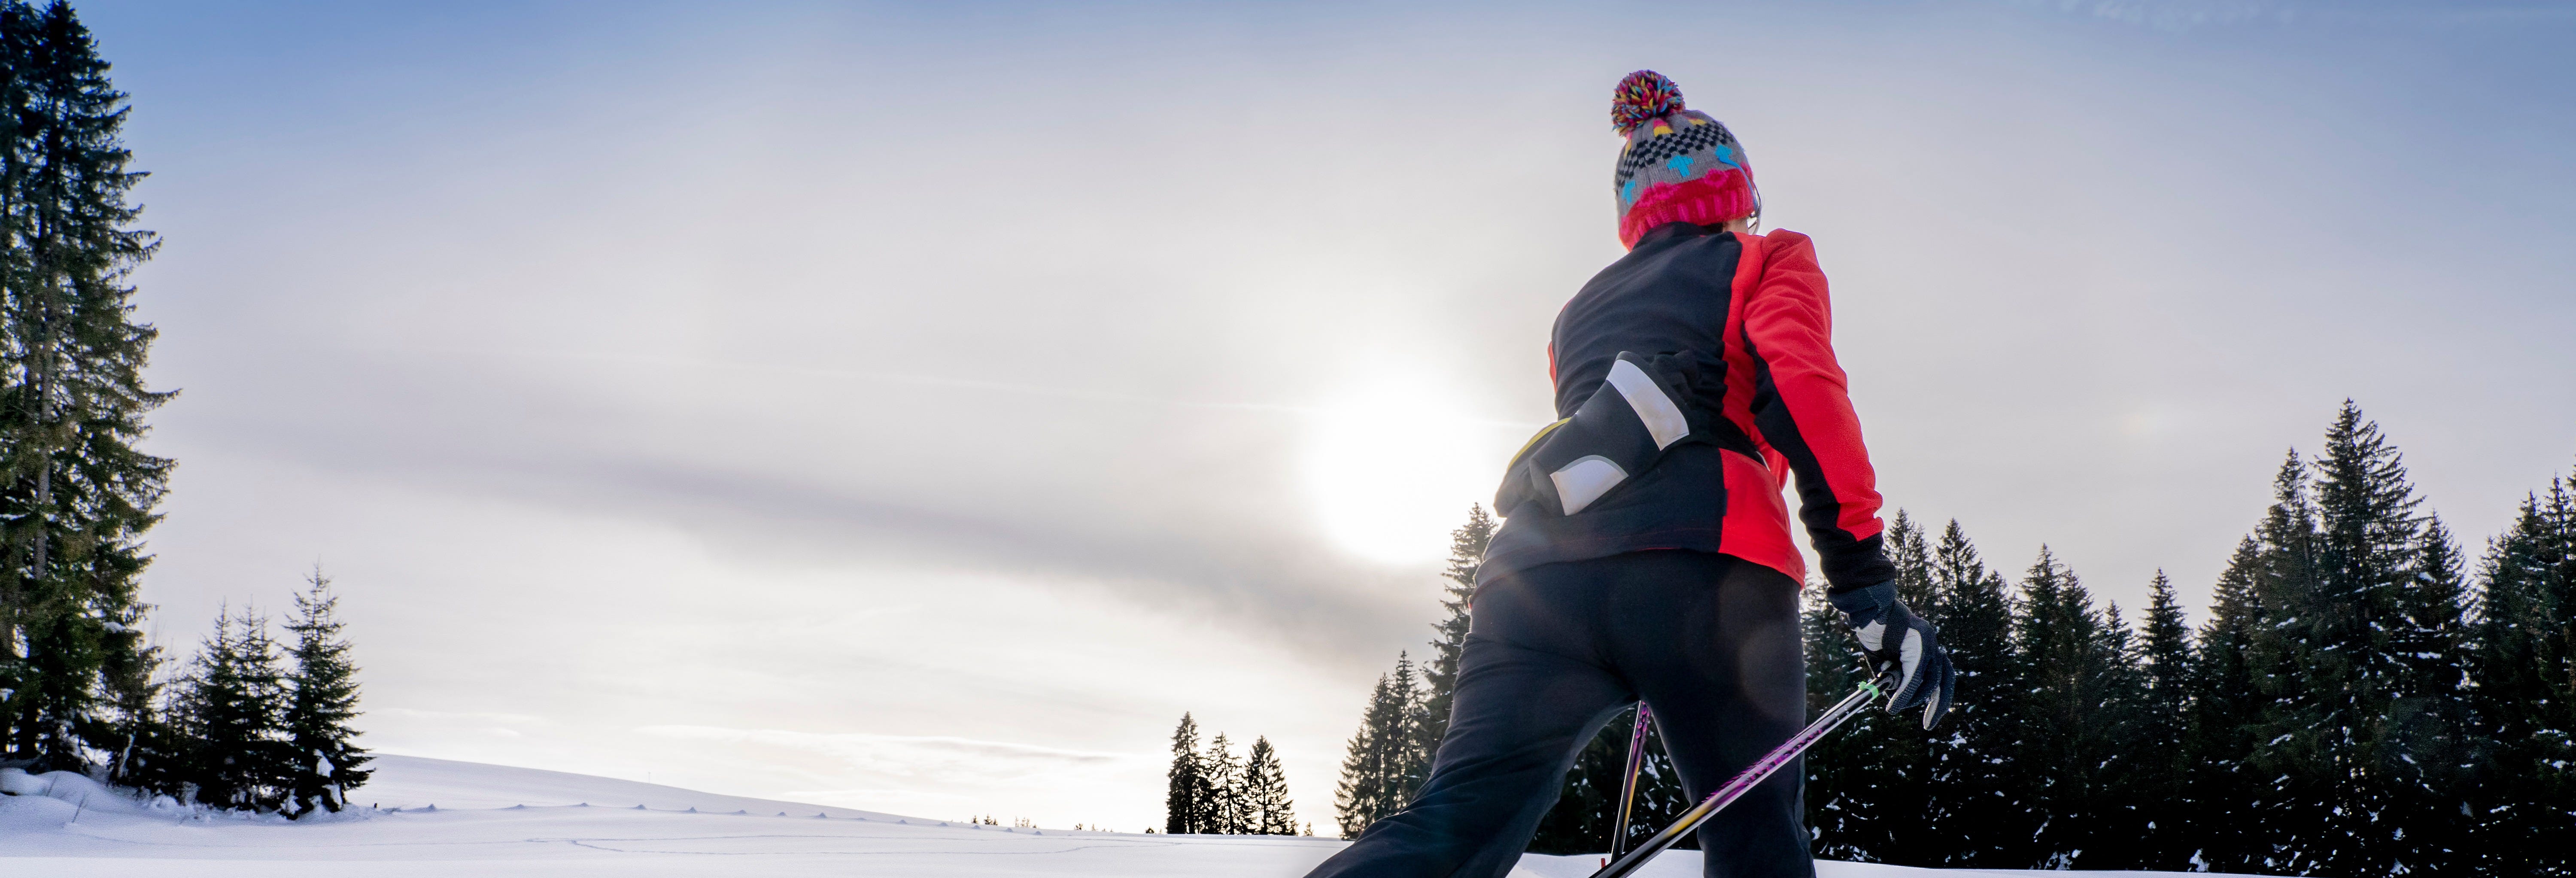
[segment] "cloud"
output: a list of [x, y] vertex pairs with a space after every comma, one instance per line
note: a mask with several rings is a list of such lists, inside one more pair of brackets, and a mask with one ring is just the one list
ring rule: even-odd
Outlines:
[[639, 733], [663, 737], [787, 748], [822, 754], [841, 760], [854, 770], [891, 778], [966, 784], [982, 784], [1024, 780], [1068, 772], [1116, 771], [1149, 761], [1149, 757], [1132, 754], [1078, 750], [945, 736], [900, 736], [863, 733], [821, 733], [775, 729], [745, 729], [683, 725], [659, 725], [638, 728]]

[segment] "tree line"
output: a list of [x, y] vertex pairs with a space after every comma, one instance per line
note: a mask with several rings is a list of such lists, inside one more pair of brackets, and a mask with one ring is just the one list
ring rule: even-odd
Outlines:
[[142, 211], [128, 196], [142, 178], [120, 136], [129, 109], [91, 35], [68, 3], [0, 2], [0, 766], [80, 772], [135, 789], [218, 806], [301, 813], [342, 807], [347, 790], [365, 781], [365, 751], [351, 743], [358, 690], [327, 582], [316, 572], [280, 642], [264, 616], [226, 611], [195, 661], [174, 677], [143, 629], [150, 606], [138, 599], [139, 578], [151, 561], [142, 537], [157, 522], [173, 461], [142, 452], [146, 416], [174, 395], [149, 389], [142, 374], [158, 330], [134, 319], [130, 274], [159, 247], [155, 234], [132, 227]]
[[[2572, 866], [2561, 840], [2576, 832], [2576, 771], [2571, 771], [2576, 669], [2576, 483], [2562, 477], [2524, 499], [2514, 525], [2488, 542], [2473, 572], [2452, 535], [2413, 488], [2395, 445], [2347, 401], [2313, 460], [2291, 451], [2273, 481], [2274, 499], [2215, 581], [2206, 621], [2190, 626], [2168, 578], [2156, 575], [2142, 621], [2133, 627], [2115, 604], [2098, 607], [2075, 573], [2045, 549], [2015, 584], [1985, 567], [1955, 521], [1936, 539], [1902, 518], [1889, 532], [1900, 592], [1936, 622], [1961, 671], [1958, 713], [1931, 733], [1879, 713], [1819, 749], [1808, 761], [1810, 817], [1819, 855], [1926, 866], [2210, 870], [2305, 875], [2568, 875]], [[1811, 698], [1820, 704], [1847, 691], [1854, 677], [1837, 621], [1819, 606], [1809, 613]]]
[[[2142, 869], [2310, 874], [2576, 875], [2563, 839], [2576, 836], [2576, 476], [2556, 479], [2523, 499], [2512, 527], [2489, 540], [2474, 565], [2413, 488], [2395, 444], [2347, 401], [2313, 460], [2292, 450], [2273, 480], [2273, 500], [2214, 582], [2206, 620], [2189, 623], [2174, 584], [2160, 572], [2134, 625], [2118, 605], [2097, 602], [2074, 571], [2045, 547], [2016, 579], [1989, 568], [1956, 520], [1934, 535], [1900, 511], [1886, 534], [1902, 597], [1936, 625], [1959, 670], [1958, 707], [1938, 730], [1872, 710], [1812, 751], [1805, 761], [1807, 818], [1819, 857], [1932, 867]], [[1478, 509], [1455, 537], [1441, 648], [1453, 675], [1419, 674], [1406, 659], [1378, 685], [1345, 765], [1340, 804], [1346, 838], [1410, 799], [1439, 736], [1429, 703], [1454, 683], [1454, 649], [1463, 643], [1464, 597], [1492, 522]], [[1613, 721], [1580, 754], [1530, 850], [1567, 854], [1606, 850], [1630, 731], [1626, 720]], [[1811, 706], [1820, 711], [1859, 682], [1848, 633], [1811, 585], [1805, 628]], [[1633, 831], [1641, 839], [1691, 804], [1652, 738]]]
[[1172, 737], [1173, 758], [1168, 775], [1166, 834], [1207, 834], [1298, 835], [1300, 830], [1278, 755], [1265, 736], [1256, 738], [1246, 757], [1237, 760], [1227, 736], [1221, 732], [1202, 749], [1197, 725], [1192, 715], [1185, 713]]

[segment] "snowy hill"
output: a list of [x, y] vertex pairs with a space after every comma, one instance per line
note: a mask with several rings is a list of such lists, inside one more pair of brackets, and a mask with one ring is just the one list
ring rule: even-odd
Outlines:
[[[0, 820], [0, 874], [40, 876], [188, 874], [207, 878], [313, 876], [527, 876], [874, 875], [925, 878], [998, 878], [1027, 876], [1298, 876], [1345, 844], [1333, 839], [1247, 836], [1170, 836], [956, 825], [906, 816], [711, 794], [678, 788], [551, 771], [389, 755], [378, 758], [376, 778], [357, 797], [380, 807], [306, 821], [197, 815], [171, 804], [140, 805], [68, 772], [39, 776], [0, 771]], [[1597, 865], [1597, 858], [1525, 856], [1515, 878], [1582, 878]], [[1889, 866], [1821, 862], [1822, 878], [1884, 878], [1935, 873]], [[1668, 853], [1644, 873], [1655, 878], [1698, 876], [1696, 852]], [[2019, 873], [1942, 872], [1962, 876]]]

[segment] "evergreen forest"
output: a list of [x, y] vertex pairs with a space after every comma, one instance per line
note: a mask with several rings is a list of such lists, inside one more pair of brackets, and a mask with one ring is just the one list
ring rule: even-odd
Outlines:
[[[2576, 834], [2576, 476], [2558, 478], [2522, 499], [2514, 523], [2471, 556], [2418, 495], [2390, 438], [2347, 401], [2312, 458], [2290, 451], [2273, 480], [2272, 497], [2212, 584], [2204, 620], [2187, 620], [2175, 585], [2159, 572], [2140, 613], [2096, 601], [2073, 569], [2043, 546], [2018, 576], [1990, 567], [1956, 520], [1934, 530], [1898, 511], [1886, 536], [1902, 599], [1935, 624], [1960, 673], [1955, 711], [1928, 733], [1914, 717], [1869, 710], [1806, 755], [1804, 797], [1817, 857], [1931, 867], [2210, 871], [2294, 875], [2576, 875], [2565, 841]], [[1346, 838], [1404, 805], [1424, 777], [1444, 724], [1476, 566], [1495, 523], [1479, 508], [1455, 534], [1442, 622], [1427, 665], [1403, 657], [1375, 689], [1348, 750], [1336, 803]], [[1624, 771], [1631, 720], [1623, 714], [1581, 750], [1529, 850], [1564, 854], [1606, 851]], [[1821, 712], [1860, 682], [1850, 635], [1811, 583], [1805, 630], [1810, 711]], [[1643, 839], [1693, 804], [1650, 735], [1629, 843]]]
[[0, 768], [81, 773], [148, 795], [160, 794], [207, 807], [302, 814], [344, 808], [348, 791], [366, 781], [367, 752], [354, 744], [359, 684], [328, 580], [315, 570], [279, 638], [270, 618], [251, 610], [224, 610], [198, 656], [177, 669], [148, 640], [138, 580], [153, 559], [142, 538], [157, 523], [173, 461], [143, 452], [147, 415], [174, 395], [147, 387], [143, 374], [157, 330], [135, 319], [130, 276], [160, 245], [154, 233], [133, 227], [143, 209], [128, 198], [142, 178], [120, 136], [129, 110], [90, 34], [67, 2], [36, 4], [0, 1]]
[[[1220, 732], [1202, 748], [1196, 719], [1185, 713], [1173, 734], [1164, 833], [1181, 834], [1299, 835], [1300, 829], [1278, 755], [1266, 737], [1258, 737], [1243, 758], [1238, 759], [1227, 736]], [[1312, 835], [1310, 826], [1302, 833]]]

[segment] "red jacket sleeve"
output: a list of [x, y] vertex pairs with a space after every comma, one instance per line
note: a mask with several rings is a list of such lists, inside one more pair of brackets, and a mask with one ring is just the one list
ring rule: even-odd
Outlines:
[[1801, 505], [1800, 515], [1832, 592], [1866, 587], [1893, 579], [1894, 571], [1883, 552], [1880, 497], [1856, 416], [1847, 396], [1847, 379], [1831, 348], [1831, 314], [1826, 279], [1816, 261], [1811, 240], [1794, 232], [1776, 231], [1764, 236], [1762, 277], [1744, 304], [1741, 340], [1757, 371], [1750, 408], [1764, 441], [1785, 458], [1795, 478]]

